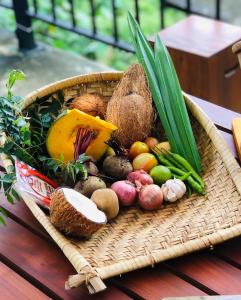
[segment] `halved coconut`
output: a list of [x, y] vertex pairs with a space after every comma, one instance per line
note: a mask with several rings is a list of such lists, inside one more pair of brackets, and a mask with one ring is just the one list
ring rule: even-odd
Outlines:
[[80, 193], [70, 188], [59, 188], [51, 195], [50, 212], [50, 220], [53, 225], [60, 230], [68, 234], [84, 237], [88, 237], [95, 232], [104, 224], [107, 222], [106, 216], [103, 212], [99, 210], [94, 202]]

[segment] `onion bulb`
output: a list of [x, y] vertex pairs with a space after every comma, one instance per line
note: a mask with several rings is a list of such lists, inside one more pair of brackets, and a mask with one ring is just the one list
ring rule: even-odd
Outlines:
[[139, 204], [143, 209], [148, 210], [153, 210], [161, 208], [161, 207], [163, 203], [163, 192], [161, 188], [158, 185], [152, 184], [148, 185], [143, 185], [139, 193]]
[[116, 193], [120, 204], [124, 206], [129, 206], [134, 204], [137, 198], [137, 192], [135, 187], [133, 183], [127, 180], [121, 180], [123, 181], [118, 181], [112, 184], [111, 189]]
[[146, 172], [143, 170], [138, 170], [133, 172], [132, 172], [128, 174], [127, 179], [133, 183], [137, 184], [137, 182], [143, 185], [153, 184], [153, 180], [151, 176]]

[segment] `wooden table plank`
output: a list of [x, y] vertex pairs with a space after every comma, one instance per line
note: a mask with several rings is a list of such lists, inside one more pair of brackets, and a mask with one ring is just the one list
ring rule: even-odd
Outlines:
[[35, 287], [4, 264], [0, 261], [0, 297], [1, 299], [16, 300], [16, 299], [21, 300], [33, 300], [31, 299], [40, 300], [45, 300], [50, 299], [49, 297]]
[[206, 250], [202, 252], [196, 253], [185, 256], [170, 261], [166, 264], [169, 266], [176, 272], [181, 275], [187, 276], [191, 279], [207, 287], [211, 290], [218, 294], [237, 294], [241, 293], [241, 271], [237, 268], [207, 252]]
[[191, 95], [189, 95], [194, 102], [200, 106], [203, 110], [216, 125], [225, 129], [231, 132], [232, 128], [232, 120], [235, 118], [241, 118], [241, 114], [214, 104], [201, 99]]
[[13, 204], [9, 203], [3, 193], [1, 191], [0, 196], [0, 206], [4, 208], [6, 211], [9, 217], [16, 221], [16, 222], [21, 224], [32, 232], [33, 232], [39, 235], [44, 238], [52, 241], [51, 237], [49, 235], [44, 229], [42, 226], [33, 215], [24, 202], [25, 201], [16, 201], [13, 206]]
[[[79, 296], [84, 294], [86, 299], [96, 299], [85, 294], [86, 292], [84, 288], [72, 290], [73, 291], [64, 291], [64, 282], [69, 275], [75, 273], [73, 268], [61, 252], [56, 246], [51, 244], [32, 234], [26, 229], [22, 227], [9, 218], [5, 229], [8, 233], [10, 230], [10, 236], [5, 232], [5, 238], [0, 236], [0, 253], [10, 261], [21, 268], [25, 272], [58, 295], [62, 297], [65, 295], [65, 299], [75, 299]], [[192, 295], [200, 295], [204, 294], [202, 291], [194, 287], [177, 276], [166, 270], [157, 275], [155, 270], [149, 270], [151, 274], [147, 272], [144, 277], [144, 281], [147, 280], [147, 276], [156, 278], [152, 282], [157, 284], [154, 289], [150, 289], [155, 296], [164, 295], [176, 295], [181, 296], [190, 291]], [[132, 289], [132, 285], [125, 285], [125, 289], [130, 290], [142, 297], [146, 299], [146, 289], [142, 290], [140, 282], [141, 279], [137, 276], [137, 279], [132, 273], [125, 275], [124, 279], [132, 278], [132, 284], [139, 286], [139, 289]], [[109, 285], [104, 298], [102, 299], [107, 299], [107, 296], [114, 297], [113, 294], [118, 292], [113, 287]], [[118, 295], [118, 299], [128, 299], [128, 297], [124, 294]], [[177, 281], [182, 288], [177, 289], [173, 282]], [[40, 249], [41, 255], [35, 253], [36, 249]], [[51, 280], [46, 280], [46, 272]], [[23, 249], [19, 255], [18, 253], [18, 248]], [[161, 287], [161, 291], [157, 288], [159, 283]], [[121, 280], [119, 286], [123, 288]], [[51, 269], [48, 269], [48, 265], [51, 265]], [[2, 245], [1, 240], [6, 242]], [[68, 298], [64, 293], [68, 293]], [[58, 268], [61, 264], [61, 270]], [[46, 265], [46, 260], [48, 261]]]
[[167, 269], [160, 264], [158, 268], [156, 266], [153, 268], [150, 267], [146, 268], [122, 275], [122, 277], [118, 279], [119, 284], [126, 287], [139, 295], [145, 299], [151, 300], [158, 299], [162, 299], [162, 297], [172, 296], [199, 295], [206, 295], [206, 293], [187, 282], [172, 273], [167, 271]]
[[131, 298], [116, 288], [109, 285], [107, 290], [99, 294], [92, 296], [88, 294], [87, 289], [83, 287], [66, 291], [64, 289], [64, 284], [69, 275], [77, 273], [72, 266], [67, 260], [62, 252], [58, 248], [58, 247], [46, 241], [15, 222], [9, 218], [7, 221], [7, 226], [0, 226], [0, 256], [1, 260], [9, 264], [23, 276], [24, 276], [47, 294], [55, 298], [72, 299], [96, 299], [114, 299], [127, 300]]

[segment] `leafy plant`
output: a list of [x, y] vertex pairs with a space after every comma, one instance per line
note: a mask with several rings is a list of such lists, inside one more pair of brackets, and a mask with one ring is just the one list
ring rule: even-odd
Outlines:
[[[13, 96], [12, 92], [12, 88], [14, 84], [17, 80], [22, 80], [26, 77], [23, 72], [19, 70], [13, 70], [9, 73], [6, 85], [7, 89], [7, 97], [0, 97], [0, 129], [1, 135], [0, 137], [2, 146], [0, 149], [0, 153], [5, 153], [3, 154], [9, 155], [13, 153], [13, 151], [21, 156], [22, 152], [21, 150], [25, 146], [29, 146], [31, 142], [30, 139], [30, 125], [27, 117], [23, 116], [21, 111], [23, 103], [23, 99], [20, 97]], [[1, 173], [0, 178], [0, 188], [4, 190], [5, 195], [8, 201], [12, 203], [14, 202], [14, 197], [17, 198], [15, 190], [11, 187], [16, 178], [15, 175], [14, 168], [9, 167], [6, 173]], [[4, 223], [4, 217], [7, 215], [1, 207], [0, 212], [0, 223]]]
[[154, 52], [151, 48], [140, 27], [131, 14], [129, 12], [128, 17], [129, 26], [133, 41], [133, 44], [136, 51], [137, 58], [144, 68], [148, 79], [154, 102], [167, 137], [174, 152], [178, 153], [187, 159], [197, 171], [201, 171], [201, 162], [192, 130], [189, 118], [178, 79], [176, 72], [169, 54], [165, 46], [157, 35]]
[[[35, 35], [38, 39], [55, 47], [70, 51], [108, 65], [119, 70], [124, 70], [135, 61], [135, 56], [131, 53], [123, 51], [93, 40], [45, 23], [36, 19], [33, 23]], [[154, 0], [150, 1], [138, 1], [140, 16], [140, 20], [144, 32], [149, 36], [160, 30], [160, 0]], [[111, 1], [94, 0], [97, 32], [102, 35], [112, 37], [113, 29], [113, 19]], [[128, 11], [134, 11], [134, 1], [124, 0], [115, 0], [118, 27], [119, 29], [119, 40], [129, 43], [132, 41], [128, 31], [128, 25], [126, 21], [126, 15]], [[77, 25], [80, 29], [91, 31], [92, 25], [90, 5], [90, 1], [74, 1], [74, 7]], [[70, 10], [69, 1], [63, 0], [58, 0], [56, 3], [56, 9], [57, 19], [61, 22], [71, 25]], [[169, 26], [185, 17], [185, 13], [172, 8], [165, 8], [165, 25]], [[51, 6], [48, 1], [38, 1], [39, 13], [49, 16], [51, 13]], [[31, 11], [34, 11], [33, 6], [33, 1], [29, 1]]]
[[[35, 168], [44, 174], [65, 184], [73, 184], [77, 178], [86, 178], [87, 171], [83, 163], [90, 159], [82, 153], [77, 160], [65, 164], [63, 160], [54, 160], [48, 157], [48, 153], [45, 145], [47, 133], [54, 120], [59, 117], [61, 113], [65, 113], [65, 103], [63, 93], [60, 91], [49, 97], [38, 99], [24, 111], [24, 99], [13, 95], [12, 90], [14, 83], [18, 80], [22, 80], [26, 77], [23, 72], [18, 70], [14, 70], [9, 73], [7, 83], [7, 97], [0, 97], [0, 153], [11, 159], [14, 155], [20, 160]], [[13, 185], [16, 179], [15, 168], [12, 164], [0, 176], [0, 187], [2, 188], [7, 199], [10, 203], [14, 203], [14, 199], [18, 199], [18, 195], [14, 189]], [[7, 214], [0, 208], [0, 223], [5, 223], [4, 219]]]
[[64, 163], [64, 156], [63, 158], [58, 160], [43, 156], [39, 156], [39, 160], [43, 162], [46, 167], [46, 175], [50, 177], [54, 176], [61, 177], [62, 183], [63, 184], [69, 185], [73, 185], [76, 181], [78, 179], [86, 179], [88, 174], [84, 164], [86, 162], [90, 159], [89, 157], [83, 154], [82, 153], [77, 160], [74, 160], [67, 163]]

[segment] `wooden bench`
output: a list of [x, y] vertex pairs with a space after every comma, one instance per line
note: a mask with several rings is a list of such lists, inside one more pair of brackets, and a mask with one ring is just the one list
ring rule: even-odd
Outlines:
[[31, 299], [40, 300], [50, 299], [47, 295], [42, 292], [28, 281], [26, 280], [4, 264], [4, 263], [0, 262], [0, 298], [3, 299], [14, 300], [18, 299], [33, 300]]

